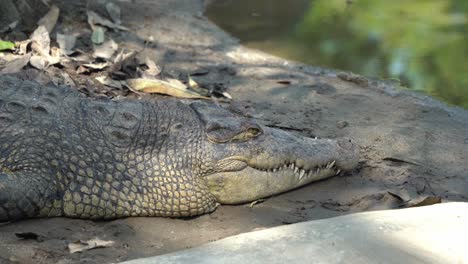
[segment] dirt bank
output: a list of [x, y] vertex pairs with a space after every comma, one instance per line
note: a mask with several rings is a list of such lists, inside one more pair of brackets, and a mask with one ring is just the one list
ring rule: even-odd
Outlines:
[[[214, 25], [203, 16], [204, 2], [199, 0], [119, 1], [123, 14], [123, 24], [132, 30], [116, 34], [115, 39], [121, 45], [134, 49], [151, 58], [173, 75], [202, 72], [193, 76], [198, 83], [209, 85], [223, 85], [232, 96], [236, 105], [251, 113], [265, 125], [278, 127], [308, 136], [329, 137], [351, 137], [360, 144], [362, 157], [359, 169], [346, 175], [317, 183], [268, 199], [256, 205], [222, 206], [212, 214], [186, 220], [155, 218], [131, 218], [105, 222], [96, 222], [61, 218], [28, 220], [0, 226], [0, 262], [41, 263], [108, 263], [165, 253], [194, 246], [228, 236], [258, 229], [364, 211], [402, 207], [428, 197], [439, 197], [444, 201], [468, 201], [468, 111], [448, 106], [425, 96], [394, 88], [391, 84], [370, 80], [350, 74], [339, 73], [288, 61], [242, 47], [239, 43]], [[77, 1], [57, 1], [62, 13], [58, 24], [72, 28], [86, 23], [85, 6]], [[67, 244], [79, 240], [96, 238], [115, 241], [114, 246], [72, 254], [68, 253]], [[14, 235], [19, 232], [33, 232], [40, 235], [39, 239], [22, 240]]]

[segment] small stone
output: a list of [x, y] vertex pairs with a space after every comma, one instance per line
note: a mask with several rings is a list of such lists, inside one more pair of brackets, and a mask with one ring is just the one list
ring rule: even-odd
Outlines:
[[338, 121], [336, 124], [337, 128], [342, 129], [348, 126], [350, 124], [346, 121]]

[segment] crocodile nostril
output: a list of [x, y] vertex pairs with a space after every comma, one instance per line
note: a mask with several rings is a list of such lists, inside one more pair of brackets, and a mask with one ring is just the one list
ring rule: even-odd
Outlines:
[[337, 140], [338, 145], [342, 148], [349, 150], [353, 148], [354, 148], [355, 144], [354, 144], [352, 139], [348, 138], [342, 138]]

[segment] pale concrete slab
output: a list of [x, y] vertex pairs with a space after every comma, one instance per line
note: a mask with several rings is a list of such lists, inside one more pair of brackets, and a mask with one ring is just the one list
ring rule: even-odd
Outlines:
[[361, 213], [277, 227], [230, 237], [198, 247], [169, 254], [123, 262], [127, 264], [206, 263], [289, 263], [325, 263], [329, 264], [338, 263], [373, 263], [452, 263], [461, 264], [468, 263], [468, 203], [446, 203], [429, 206], [405, 209], [380, 211]]

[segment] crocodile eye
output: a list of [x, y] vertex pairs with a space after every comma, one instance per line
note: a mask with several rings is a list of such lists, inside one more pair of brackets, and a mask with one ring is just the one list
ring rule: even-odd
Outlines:
[[260, 128], [254, 127], [249, 127], [249, 128], [242, 132], [234, 136], [231, 141], [246, 141], [254, 138], [259, 136], [262, 132]]
[[260, 128], [256, 128], [250, 127], [252, 128], [247, 129], [244, 133], [250, 137], [252, 138], [255, 137], [259, 136], [262, 132]]
[[209, 140], [213, 142], [219, 143], [234, 142], [240, 142], [247, 141], [254, 138], [259, 136], [262, 132], [261, 127], [252, 126], [248, 126], [245, 130], [240, 128], [236, 130], [231, 129], [217, 126], [213, 126], [208, 129], [207, 134]]

